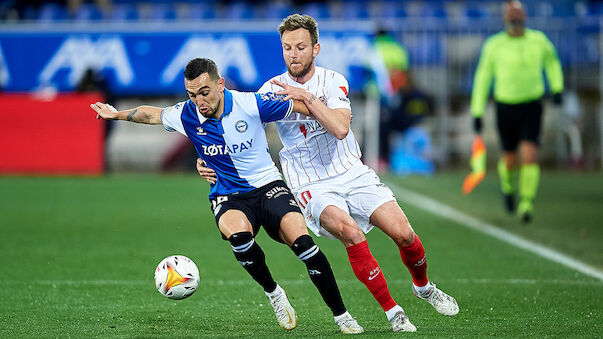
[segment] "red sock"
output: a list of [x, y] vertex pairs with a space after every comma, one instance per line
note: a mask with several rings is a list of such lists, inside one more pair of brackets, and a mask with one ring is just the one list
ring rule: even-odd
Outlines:
[[417, 234], [415, 234], [414, 242], [411, 245], [399, 247], [401, 257], [403, 262], [408, 269], [412, 277], [413, 283], [417, 286], [425, 286], [429, 281], [426, 273], [427, 265], [424, 247], [423, 246]]
[[353, 270], [358, 279], [367, 287], [374, 297], [385, 311], [389, 310], [394, 307], [396, 303], [391, 296], [384, 276], [376, 260], [371, 253], [368, 247], [367, 241], [363, 241], [363, 242], [349, 247], [347, 248], [348, 256], [350, 262]]

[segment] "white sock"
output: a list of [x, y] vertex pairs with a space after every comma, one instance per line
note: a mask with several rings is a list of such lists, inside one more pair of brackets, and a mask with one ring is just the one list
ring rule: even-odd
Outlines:
[[277, 283], [275, 290], [272, 292], [265, 292], [265, 294], [269, 297], [273, 297], [281, 293], [281, 289], [278, 287], [280, 287]]
[[414, 285], [414, 282], [413, 284], [415, 291], [416, 291], [422, 296], [426, 295], [425, 294], [432, 286], [430, 282], [428, 282], [425, 286], [421, 286], [421, 287]]
[[334, 316], [334, 320], [336, 324], [337, 323], [341, 320], [347, 317], [348, 315], [351, 319], [351, 316], [347, 310], [346, 312], [340, 315], [336, 316]]
[[387, 311], [385, 311], [386, 316], [389, 321], [391, 321], [394, 316], [398, 313], [400, 312], [404, 312], [403, 308], [401, 306], [397, 305]]

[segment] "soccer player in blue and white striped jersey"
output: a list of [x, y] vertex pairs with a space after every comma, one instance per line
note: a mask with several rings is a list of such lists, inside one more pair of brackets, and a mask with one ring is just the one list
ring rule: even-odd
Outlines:
[[[318, 236], [337, 238], [345, 246], [349, 261], [356, 276], [369, 290], [381, 307], [395, 332], [413, 332], [417, 329], [410, 321], [403, 308], [393, 299], [380, 266], [370, 251], [365, 234], [375, 227], [379, 229], [392, 239], [398, 248], [402, 262], [407, 268], [412, 278], [411, 290], [419, 298], [428, 302], [441, 314], [451, 316], [458, 314], [459, 308], [455, 299], [438, 288], [428, 279], [425, 249], [406, 216], [398, 204], [392, 191], [382, 183], [374, 171], [362, 163], [360, 148], [350, 127], [352, 114], [348, 94], [349, 86], [347, 80], [339, 73], [317, 66], [315, 60], [320, 51], [318, 26], [314, 18], [307, 15], [292, 14], [283, 20], [278, 29], [287, 71], [268, 80], [257, 92], [275, 92], [304, 102], [311, 114], [291, 114], [275, 123], [284, 147], [279, 153], [283, 173], [305, 216], [307, 226]], [[200, 175], [210, 182], [215, 182], [215, 174], [198, 159], [197, 168]]]
[[109, 105], [97, 103], [90, 106], [98, 113], [97, 118], [112, 120], [116, 119], [149, 124], [163, 124], [167, 131], [177, 131], [188, 137], [205, 163], [216, 172], [217, 181], [212, 185], [209, 196], [217, 225], [224, 239], [230, 242], [236, 259], [251, 276], [261, 285], [269, 299], [281, 327], [290, 330], [297, 326], [297, 317], [284, 291], [273, 279], [265, 261], [264, 253], [255, 240], [259, 227], [263, 226], [269, 236], [279, 242], [286, 243], [306, 266], [310, 277], [333, 314], [336, 323], [344, 333], [360, 333], [364, 331], [346, 310], [328, 260], [309, 235], [303, 217], [294, 197], [282, 179], [269, 154], [263, 123], [282, 119], [293, 111], [310, 114], [304, 103], [296, 100], [286, 100], [273, 93], [255, 93], [232, 91], [225, 88], [224, 79], [220, 77], [216, 64], [210, 59], [198, 58], [190, 61], [184, 71], [185, 87], [190, 99], [167, 108], [144, 106], [118, 112]]

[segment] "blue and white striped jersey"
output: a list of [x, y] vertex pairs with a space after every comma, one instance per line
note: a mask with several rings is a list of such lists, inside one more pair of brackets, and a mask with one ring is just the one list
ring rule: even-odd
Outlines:
[[177, 131], [186, 136], [192, 141], [200, 157], [205, 161], [206, 165], [214, 170], [217, 176], [217, 182], [211, 186], [209, 197], [211, 199], [217, 196], [247, 192], [282, 178], [269, 153], [264, 128], [265, 123], [282, 119], [290, 114], [293, 107], [292, 100], [282, 101], [282, 97], [271, 93], [260, 93], [231, 91], [224, 89], [224, 112], [220, 119], [206, 118], [201, 115], [192, 101], [188, 100], [166, 108], [162, 112], [162, 122], [167, 131]]

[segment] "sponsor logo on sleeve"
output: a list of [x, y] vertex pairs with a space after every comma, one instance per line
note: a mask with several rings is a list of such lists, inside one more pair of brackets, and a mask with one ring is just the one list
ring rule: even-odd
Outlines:
[[260, 98], [264, 101], [282, 101], [282, 99], [286, 96], [282, 95], [278, 95], [272, 92], [266, 92], [268, 93], [264, 93], [260, 94]]
[[346, 97], [348, 96], [348, 91], [346, 87], [344, 86], [340, 86], [339, 88], [343, 91]]

